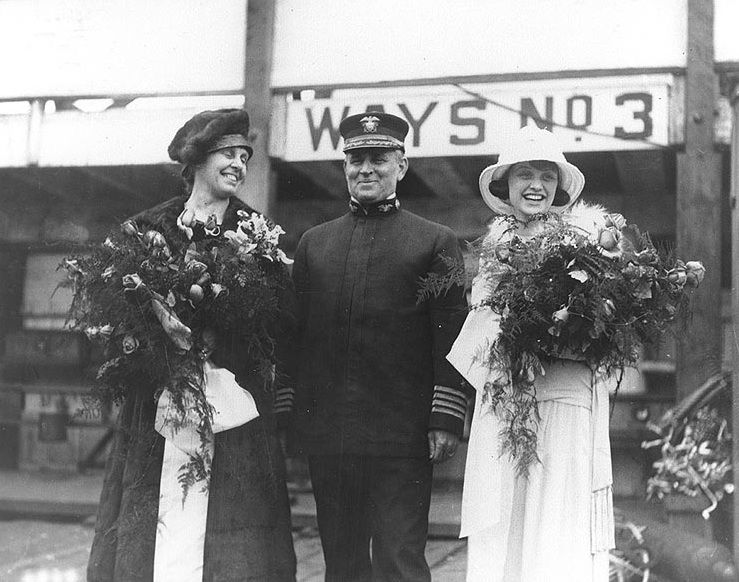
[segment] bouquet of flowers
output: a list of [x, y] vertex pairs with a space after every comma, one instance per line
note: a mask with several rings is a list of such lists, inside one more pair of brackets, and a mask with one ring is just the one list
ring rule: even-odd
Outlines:
[[[260, 215], [239, 210], [237, 230], [225, 232], [223, 237], [176, 245], [155, 228], [141, 232], [134, 220], [127, 221], [91, 253], [68, 258], [63, 263], [75, 289], [70, 314], [73, 327], [82, 331], [92, 340], [102, 344], [105, 362], [99, 367], [93, 401], [118, 403], [137, 391], [154, 389], [153, 399], [166, 389], [184, 419], [188, 410], [194, 410], [199, 423], [198, 432], [204, 436], [210, 434], [212, 413], [203, 393], [203, 364], [215, 348], [214, 337], [234, 338], [247, 348], [248, 355], [267, 380], [273, 373], [275, 342], [272, 334], [281, 309], [278, 298], [287, 281], [286, 270], [279, 264], [291, 262], [277, 245], [283, 230]], [[183, 480], [193, 482], [202, 478], [208, 460], [194, 458]]]
[[[479, 356], [491, 372], [484, 394], [503, 421], [502, 448], [514, 458], [519, 474], [526, 474], [528, 466], [537, 459], [535, 430], [538, 414], [534, 380], [544, 372], [543, 363], [558, 358], [582, 361], [592, 369], [610, 371], [637, 363], [642, 345], [659, 341], [672, 321], [688, 311], [688, 291], [699, 285], [705, 273], [703, 265], [697, 261], [685, 262], [656, 249], [649, 236], [617, 214], [606, 215], [599, 209], [588, 208], [584, 215], [591, 220], [580, 220], [577, 206], [570, 215], [551, 214], [532, 216], [532, 223], [540, 227], [532, 236], [522, 237], [516, 233], [520, 223], [513, 217], [498, 217], [491, 226], [491, 232], [480, 245], [480, 277], [489, 284], [485, 298], [472, 309], [488, 307], [499, 315], [500, 332], [487, 351]], [[439, 279], [428, 279], [422, 284], [426, 292], [438, 292], [450, 283]]]
[[653, 464], [655, 471], [647, 483], [647, 497], [662, 499], [667, 495], [680, 494], [692, 497], [705, 496], [710, 504], [701, 513], [706, 520], [725, 495], [733, 493], [732, 437], [727, 419], [721, 411], [730, 409], [729, 401], [730, 385], [725, 376], [721, 374], [713, 378], [673, 409], [658, 423], [649, 427], [661, 437], [641, 444], [644, 449], [659, 447], [661, 455]]

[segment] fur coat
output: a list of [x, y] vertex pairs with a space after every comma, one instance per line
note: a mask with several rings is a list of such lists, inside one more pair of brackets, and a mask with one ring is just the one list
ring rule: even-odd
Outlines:
[[[248, 350], [227, 338], [218, 338], [219, 347], [212, 360], [233, 372], [238, 383], [249, 390], [256, 402], [260, 417], [246, 424], [216, 435], [205, 539], [203, 580], [281, 582], [295, 579], [295, 557], [292, 543], [289, 504], [286, 490], [284, 461], [279, 443], [275, 435], [272, 411], [273, 394], [248, 357]], [[88, 580], [94, 582], [123, 582], [152, 580], [164, 438], [154, 430], [156, 406], [154, 395], [156, 387], [143, 385], [138, 393], [128, 397], [121, 407], [107, 464], [88, 568]], [[176, 220], [184, 207], [186, 197], [178, 197], [133, 217], [139, 226], [157, 229], [164, 234], [171, 246], [190, 242], [176, 227]], [[236, 228], [238, 210], [254, 211], [237, 199], [232, 198], [223, 221], [222, 230]], [[281, 299], [286, 317], [289, 321], [294, 303], [292, 286]], [[286, 321], [283, 327], [288, 330], [292, 322]]]

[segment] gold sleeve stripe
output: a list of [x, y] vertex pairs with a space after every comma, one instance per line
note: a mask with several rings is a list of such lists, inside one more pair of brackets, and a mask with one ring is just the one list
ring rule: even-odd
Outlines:
[[431, 413], [443, 414], [455, 417], [463, 421], [465, 420], [465, 411], [460, 411], [459, 409], [433, 404]]

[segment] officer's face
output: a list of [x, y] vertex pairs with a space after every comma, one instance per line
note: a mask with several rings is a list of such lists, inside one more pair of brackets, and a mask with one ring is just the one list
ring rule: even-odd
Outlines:
[[347, 152], [344, 164], [345, 175], [349, 192], [354, 199], [361, 203], [374, 203], [385, 199], [396, 191], [397, 182], [403, 178], [408, 168], [408, 159], [398, 150], [379, 148], [362, 148]]

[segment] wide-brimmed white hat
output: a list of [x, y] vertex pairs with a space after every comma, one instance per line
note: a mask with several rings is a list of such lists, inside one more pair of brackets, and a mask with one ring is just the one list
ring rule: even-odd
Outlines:
[[575, 166], [567, 161], [555, 136], [549, 131], [530, 125], [520, 129], [510, 142], [502, 149], [497, 163], [484, 169], [479, 178], [479, 186], [482, 197], [488, 206], [497, 213], [504, 214], [511, 214], [513, 210], [512, 206], [506, 201], [494, 195], [490, 189], [491, 182], [503, 179], [507, 170], [514, 164], [521, 162], [540, 160], [554, 162], [559, 168], [559, 182], [558, 187], [567, 192], [570, 198], [565, 205], [557, 206], [552, 205], [552, 210], [560, 212], [570, 207], [580, 195], [584, 187], [585, 180], [581, 171]]

